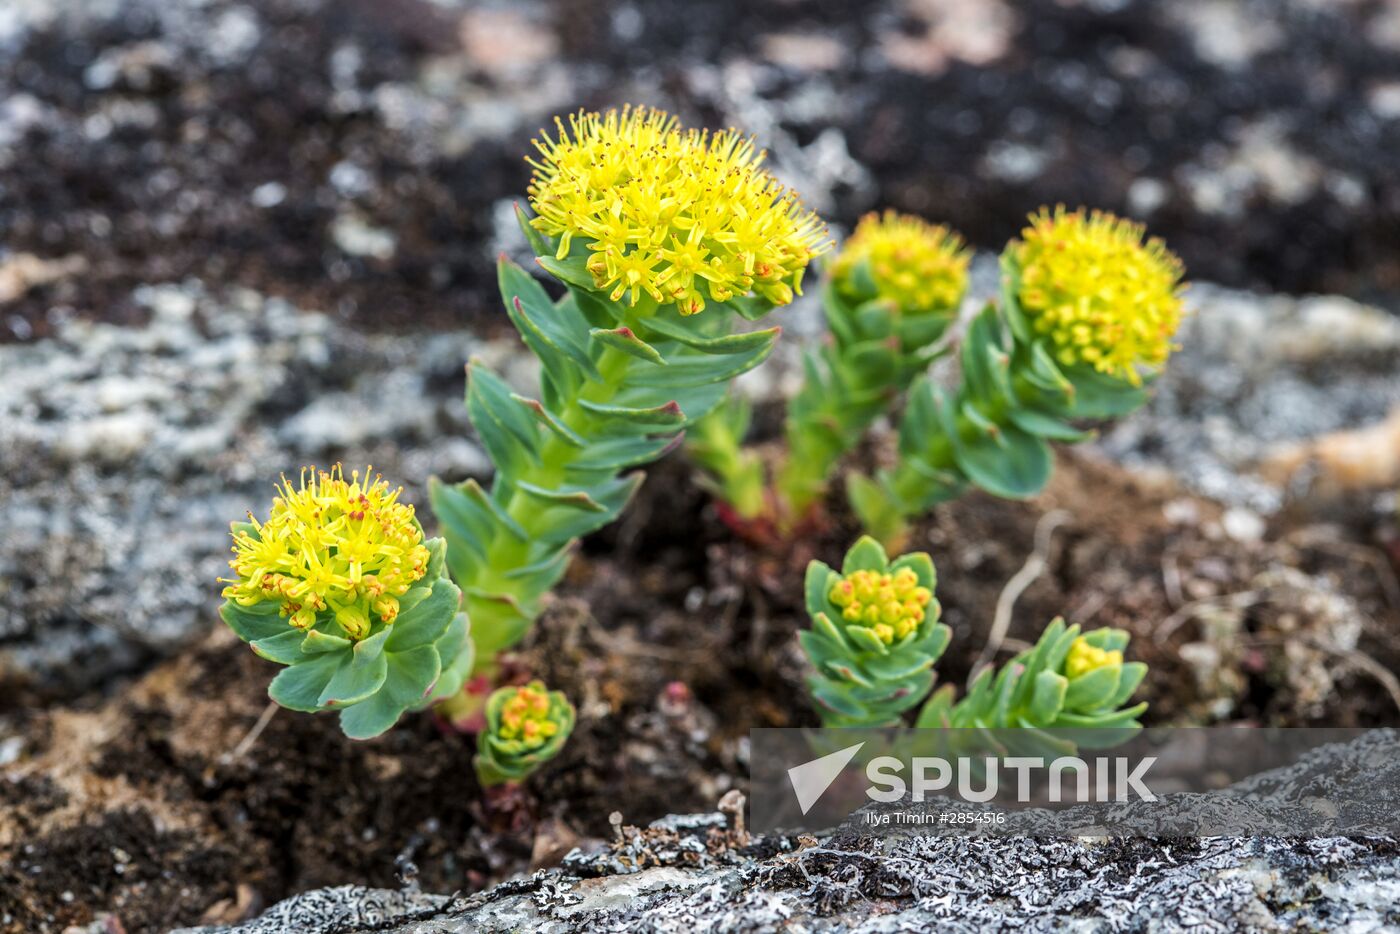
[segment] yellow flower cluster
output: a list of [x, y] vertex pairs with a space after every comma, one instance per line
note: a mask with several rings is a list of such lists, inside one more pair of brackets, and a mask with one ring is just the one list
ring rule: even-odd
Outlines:
[[933, 225], [919, 218], [888, 210], [882, 215], [871, 213], [863, 218], [832, 263], [832, 275], [837, 283], [847, 280], [862, 262], [867, 263], [879, 297], [891, 302], [903, 313], [949, 312], [957, 307], [967, 287], [970, 254], [959, 235], [940, 225]]
[[1083, 637], [1079, 637], [1072, 643], [1065, 662], [1064, 669], [1065, 676], [1071, 679], [1078, 678], [1104, 667], [1123, 665], [1123, 653], [1118, 650], [1105, 650], [1092, 645]]
[[594, 253], [587, 264], [598, 288], [616, 302], [628, 293], [634, 306], [643, 292], [660, 305], [675, 304], [684, 316], [702, 311], [708, 298], [719, 303], [754, 292], [778, 305], [790, 303], [810, 260], [830, 247], [820, 220], [761, 167], [765, 155], [735, 131], [681, 131], [675, 118], [659, 110], [640, 107], [572, 115], [567, 126], [556, 118], [557, 140], [544, 135], [534, 142], [542, 158], [528, 160], [534, 169], [528, 192], [536, 215], [532, 226], [559, 241], [557, 258], [563, 260], [577, 237]]
[[932, 592], [918, 583], [917, 575], [907, 567], [892, 574], [862, 570], [854, 572], [835, 583], [827, 596], [840, 610], [844, 621], [868, 626], [886, 645], [901, 640], [919, 627], [926, 617], [925, 609], [932, 599]]
[[304, 468], [297, 489], [284, 478], [267, 520], [261, 524], [249, 514], [257, 534], [244, 530], [234, 532], [233, 559], [229, 563], [237, 577], [225, 581], [224, 597], [244, 606], [276, 600], [292, 626], [305, 630], [313, 626], [321, 611], [330, 611], [349, 638], [359, 640], [370, 634], [372, 613], [387, 624], [399, 613], [398, 598], [425, 575], [430, 556], [412, 506], [397, 502], [402, 488], [392, 490], [380, 476], [354, 471], [347, 482], [339, 465], [327, 472]]
[[560, 725], [549, 718], [551, 705], [549, 694], [541, 681], [533, 681], [528, 685], [518, 688], [515, 694], [505, 701], [501, 709], [498, 734], [502, 739], [517, 741], [526, 750], [536, 749], [557, 734]]
[[1044, 208], [1033, 216], [1012, 250], [1021, 275], [1017, 300], [1037, 332], [1048, 337], [1056, 360], [1065, 365], [1085, 363], [1102, 373], [1141, 385], [1140, 366], [1160, 367], [1173, 349], [1172, 338], [1182, 317], [1181, 261], [1156, 237], [1143, 242], [1144, 227], [1106, 212], [1067, 211], [1060, 205], [1053, 213]]

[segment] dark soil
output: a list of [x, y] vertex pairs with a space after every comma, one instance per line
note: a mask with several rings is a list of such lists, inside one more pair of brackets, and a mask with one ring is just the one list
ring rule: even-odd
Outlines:
[[[342, 737], [333, 719], [278, 711], [244, 756], [230, 756], [265, 709], [265, 686], [275, 671], [222, 630], [109, 700], [29, 715], [24, 757], [0, 784], [0, 930], [49, 931], [111, 911], [133, 933], [201, 920], [233, 920], [296, 891], [344, 882], [393, 887], [407, 876], [432, 891], [474, 890], [515, 871], [556, 860], [576, 841], [609, 836], [611, 811], [636, 824], [670, 813], [712, 809], [723, 792], [745, 782], [739, 742], [751, 727], [815, 723], [802, 686], [803, 664], [792, 635], [801, 624], [800, 570], [811, 555], [835, 561], [856, 530], [838, 515], [824, 532], [780, 555], [736, 542], [674, 459], [659, 465], [624, 522], [588, 542], [556, 601], [507, 670], [519, 678], [536, 673], [567, 692], [580, 709], [579, 726], [559, 760], [531, 780], [525, 802], [483, 802], [464, 739], [443, 733], [427, 715], [409, 719], [381, 739], [358, 744]], [[974, 495], [939, 509], [915, 533], [941, 570], [938, 594], [955, 639], [939, 667], [943, 679], [961, 683], [982, 647], [1000, 590], [1026, 559], [1039, 517], [1052, 508], [1069, 512], [1050, 549], [1049, 569], [1020, 597], [1010, 636], [1030, 641], [1056, 613], [1090, 625], [1120, 625], [1135, 633], [1129, 654], [1153, 665], [1143, 691], [1153, 723], [1229, 721], [1336, 725], [1396, 722], [1395, 704], [1373, 677], [1333, 656], [1322, 667], [1334, 679], [1320, 701], [1289, 679], [1306, 658], [1283, 665], [1280, 635], [1329, 637], [1329, 619], [1298, 594], [1245, 607], [1238, 639], [1220, 644], [1231, 680], [1204, 682], [1183, 659], [1180, 644], [1206, 638], [1193, 620], [1159, 644], [1151, 633], [1175, 611], [1178, 591], [1195, 600], [1246, 590], [1278, 563], [1303, 568], [1319, 583], [1340, 572], [1369, 622], [1358, 648], [1392, 671], [1400, 664], [1400, 610], [1388, 603], [1378, 569], [1355, 556], [1356, 543], [1298, 546], [1296, 529], [1275, 528], [1263, 543], [1243, 545], [1218, 536], [1218, 507], [1146, 483], [1110, 465], [1064, 456], [1049, 491], [1029, 505]], [[1168, 501], [1195, 511], [1191, 522], [1172, 524], [1163, 515]]]

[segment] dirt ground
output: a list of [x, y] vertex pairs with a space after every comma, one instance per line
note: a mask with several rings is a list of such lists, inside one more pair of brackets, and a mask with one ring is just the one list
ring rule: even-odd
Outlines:
[[[744, 786], [744, 736], [751, 727], [816, 723], [802, 686], [803, 663], [792, 634], [801, 626], [800, 571], [811, 556], [835, 561], [856, 531], [845, 515], [783, 553], [762, 552], [733, 538], [675, 457], [658, 466], [624, 521], [587, 543], [559, 595], [509, 668], [514, 677], [542, 676], [577, 702], [580, 723], [561, 758], [531, 780], [524, 799], [483, 801], [472, 770], [470, 745], [422, 714], [373, 742], [348, 742], [331, 719], [275, 711], [256, 734], [273, 668], [221, 630], [109, 697], [25, 714], [23, 755], [0, 775], [0, 929], [17, 932], [58, 930], [110, 913], [127, 933], [242, 918], [295, 891], [346, 882], [391, 887], [408, 878], [430, 891], [477, 890], [515, 871], [556, 861], [575, 843], [609, 835], [612, 811], [635, 825], [674, 812], [712, 809], [727, 788]], [[1059, 612], [1082, 624], [1124, 626], [1135, 635], [1129, 654], [1153, 666], [1142, 691], [1152, 724], [1223, 722], [1353, 725], [1397, 722], [1400, 617], [1393, 564], [1377, 544], [1394, 530], [1281, 521], [1256, 542], [1229, 537], [1218, 506], [1081, 455], [1064, 455], [1051, 487], [1031, 504], [974, 495], [940, 508], [915, 530], [915, 545], [930, 550], [940, 571], [938, 595], [955, 639], [939, 666], [941, 680], [962, 683], [982, 647], [1002, 589], [1035, 548], [1038, 523], [1055, 509], [1062, 522], [1048, 538], [1046, 570], [1020, 596], [1002, 658]]]

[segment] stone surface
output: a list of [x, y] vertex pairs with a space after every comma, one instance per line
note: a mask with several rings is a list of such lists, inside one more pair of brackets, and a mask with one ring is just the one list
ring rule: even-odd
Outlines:
[[1307, 489], [1286, 489], [1287, 476], [1267, 475], [1270, 457], [1305, 439], [1384, 421], [1400, 401], [1400, 320], [1383, 310], [1336, 296], [1264, 296], [1197, 283], [1187, 292], [1192, 312], [1177, 336], [1180, 347], [1155, 385], [1152, 400], [1144, 410], [1109, 428], [1099, 446], [1108, 455], [1132, 467], [1166, 467], [1199, 494], [1267, 514], [1277, 511], [1292, 494], [1306, 494]]
[[[192, 929], [185, 934], [270, 934], [292, 928], [312, 934], [374, 930], [410, 934], [441, 932], [755, 931], [833, 929], [853, 932], [1030, 930], [1122, 931], [1127, 930], [1393, 930], [1400, 920], [1400, 849], [1394, 839], [1175, 838], [1150, 839], [987, 837], [908, 834], [874, 837], [850, 830], [823, 837], [736, 840], [720, 814], [667, 818], [642, 831], [625, 828], [617, 842], [597, 853], [572, 852], [560, 868], [509, 881], [476, 896], [428, 901], [417, 895], [399, 908], [400, 893], [347, 888], [309, 892], [281, 903], [261, 918], [237, 927]], [[1273, 794], [1318, 793], [1316, 782], [1359, 771], [1374, 775], [1375, 798], [1362, 805], [1373, 813], [1395, 806], [1400, 782], [1391, 739], [1375, 734], [1356, 742], [1318, 749], [1295, 764], [1250, 778], [1240, 785]]]
[[0, 346], [0, 598], [0, 673], [11, 686], [27, 684], [43, 692], [82, 693], [202, 633], [212, 621], [228, 547], [227, 525], [252, 509], [265, 512], [275, 478], [309, 463], [371, 464], [408, 488], [408, 500], [426, 508], [426, 477], [484, 472], [489, 465], [469, 438], [462, 397], [464, 360], [473, 352], [501, 355], [462, 330], [421, 338], [362, 336], [328, 318], [243, 289], [217, 298], [192, 282], [140, 288], [132, 298], [150, 315], [145, 326], [129, 327], [70, 319], [49, 340]]

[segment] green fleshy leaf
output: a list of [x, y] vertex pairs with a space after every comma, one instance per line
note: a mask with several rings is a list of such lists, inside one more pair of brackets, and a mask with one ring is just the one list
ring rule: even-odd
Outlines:
[[[1146, 711], [1148, 705], [1144, 702], [1130, 708], [1107, 714], [1092, 714], [1086, 715], [1063, 713], [1056, 719], [1054, 726], [1065, 728], [1087, 728], [1098, 729], [1119, 728], [1136, 726], [1136, 718]], [[1089, 745], [1081, 739], [1081, 745]]]
[[426, 540], [424, 544], [429, 552], [429, 559], [423, 580], [431, 581], [435, 580], [442, 575], [445, 567], [447, 544], [445, 538], [439, 537]]
[[734, 311], [748, 321], [758, 321], [774, 310], [774, 305], [768, 300], [754, 296], [736, 296], [720, 304], [726, 308]]
[[498, 265], [499, 286], [509, 315], [523, 338], [550, 371], [558, 370], [558, 357], [564, 357], [591, 380], [597, 382], [602, 380], [589, 353], [586, 322], [571, 314], [572, 309], [555, 304], [537, 280], [518, 265], [504, 259]]
[[1093, 439], [1097, 434], [1092, 431], [1082, 431], [1052, 416], [1031, 408], [1013, 407], [1008, 412], [1008, 417], [1013, 424], [1027, 433], [1036, 436], [1069, 443], [1077, 443]]
[[549, 273], [568, 285], [583, 290], [591, 292], [595, 291], [595, 283], [591, 274], [587, 272], [586, 265], [582, 262], [560, 261], [551, 256], [537, 256], [536, 262]]
[[573, 448], [585, 448], [588, 441], [556, 417], [540, 402], [512, 392], [510, 398], [525, 409], [528, 414], [558, 438]]
[[604, 512], [605, 508], [601, 505], [585, 490], [550, 489], [520, 480], [515, 486], [534, 498], [542, 500], [551, 505], [564, 506], [588, 512]]
[[1148, 667], [1144, 662], [1130, 662], [1123, 664], [1116, 693], [1109, 700], [1106, 706], [1114, 709], [1126, 702], [1132, 695], [1146, 675]]
[[422, 645], [400, 652], [386, 652], [387, 669], [385, 682], [378, 693], [400, 706], [409, 707], [422, 703], [431, 692], [442, 671], [442, 662], [435, 645]]
[[275, 636], [288, 630], [290, 626], [286, 618], [281, 616], [279, 605], [272, 601], [256, 604], [252, 607], [243, 607], [231, 601], [227, 601], [221, 605], [219, 612], [221, 618], [242, 641], [250, 642]]
[[891, 683], [898, 682], [930, 669], [936, 660], [921, 653], [894, 653], [882, 658], [874, 658], [864, 661], [864, 668], [871, 675], [880, 680]]
[[1078, 624], [1067, 628], [1053, 641], [1047, 650], [1043, 660], [1044, 667], [1049, 670], [1056, 671], [1061, 671], [1070, 648], [1081, 632]]
[[845, 656], [845, 648], [844, 641], [833, 641], [829, 632], [814, 630], [802, 630], [796, 634], [799, 644], [815, 667], [824, 670], [826, 662], [834, 659], [839, 660]]
[[883, 656], [888, 653], [889, 648], [870, 628], [856, 625], [849, 625], [844, 628], [848, 639], [857, 649]]
[[302, 645], [308, 634], [293, 628], [288, 628], [279, 634], [251, 642], [250, 646], [256, 654], [265, 659], [283, 665], [293, 665], [303, 660]]
[[1075, 712], [1096, 711], [1107, 706], [1117, 691], [1122, 666], [1109, 665], [1087, 673], [1070, 681], [1064, 698], [1065, 709]]
[[438, 639], [451, 623], [460, 606], [461, 596], [459, 588], [444, 576], [435, 583], [429, 596], [407, 611], [401, 611], [396, 619], [387, 627], [389, 632], [385, 642], [385, 650], [392, 653], [400, 653], [412, 648], [428, 644]]
[[647, 329], [664, 338], [675, 341], [702, 353], [714, 355], [729, 355], [746, 353], [776, 341], [781, 332], [780, 327], [710, 337], [693, 333], [687, 326], [688, 318], [677, 321], [669, 318], [656, 317], [643, 322]]
[[770, 355], [775, 345], [774, 340], [750, 350], [722, 356], [699, 354], [673, 357], [665, 367], [643, 368], [629, 375], [629, 383], [636, 386], [663, 388], [669, 391], [677, 388], [727, 382], [759, 365]]
[[442, 670], [431, 693], [420, 706], [425, 707], [459, 693], [472, 671], [475, 659], [474, 645], [470, 637], [468, 620], [466, 614], [458, 614], [448, 629], [435, 645], [442, 663]]
[[888, 569], [888, 559], [882, 546], [871, 536], [862, 536], [848, 551], [844, 558], [841, 572], [842, 576], [848, 576], [859, 570], [864, 570], [885, 573]]
[[1068, 684], [1068, 680], [1054, 671], [1043, 671], [1035, 676], [1034, 688], [1029, 706], [1030, 719], [1034, 724], [1051, 724], [1064, 707]]
[[590, 505], [574, 497], [575, 493], [584, 491], [567, 489], [554, 491], [532, 486], [529, 493], [542, 507], [525, 516], [529, 530], [537, 540], [557, 545], [593, 532], [611, 522], [620, 514], [645, 477], [639, 472], [627, 476], [610, 478], [590, 487], [586, 492]]
[[628, 422], [654, 430], [668, 428], [676, 431], [683, 427], [686, 421], [686, 415], [674, 400], [661, 405], [643, 408], [597, 403], [586, 400], [579, 400], [580, 406], [589, 412], [612, 419]]
[[474, 359], [468, 365], [467, 404], [473, 427], [483, 445], [499, 468], [512, 472], [522, 468], [525, 462], [539, 464], [541, 438], [535, 420], [517, 404], [512, 401], [513, 394], [505, 382], [483, 365], [480, 360]]
[[865, 712], [864, 708], [851, 699], [845, 691], [826, 679], [818, 677], [809, 680], [809, 691], [819, 707], [847, 718], [860, 718]]
[[[323, 708], [348, 706], [362, 701], [376, 693], [382, 686], [387, 676], [387, 661], [383, 646], [387, 634], [382, 632], [356, 644], [348, 663], [339, 666], [317, 699], [318, 706]], [[332, 653], [318, 657], [329, 658], [341, 658], [339, 654]]]
[[945, 435], [951, 439], [958, 466], [976, 486], [994, 495], [1010, 499], [1027, 499], [1039, 493], [1048, 481], [1052, 466], [1051, 452], [1045, 442], [1011, 425], [1000, 426], [996, 436], [980, 435], [970, 439], [962, 437], [952, 416], [945, 406], [940, 405], [939, 411]]
[[[370, 698], [342, 709], [339, 716], [339, 721], [342, 732], [349, 738], [355, 740], [367, 740], [381, 735], [393, 726], [407, 709], [402, 706], [398, 706], [381, 692]], [[430, 647], [426, 647], [428, 651], [432, 651]]]
[[683, 439], [680, 435], [670, 436], [663, 435], [658, 437], [616, 437], [591, 442], [586, 450], [569, 465], [566, 472], [570, 478], [593, 472], [609, 474], [657, 460], [682, 443]]
[[1087, 366], [1077, 365], [1063, 370], [1074, 387], [1074, 402], [1073, 411], [1076, 417], [1098, 419], [1119, 417], [1135, 410], [1143, 405], [1147, 399], [1146, 389], [1100, 373]]
[[847, 651], [850, 648], [842, 627], [836, 624], [826, 612], [818, 612], [812, 615], [812, 631], [820, 635], [828, 640], [843, 651]]
[[916, 728], [925, 729], [946, 728], [952, 725], [951, 719], [955, 689], [952, 685], [946, 685], [931, 695], [919, 713], [916, 723]]
[[885, 485], [856, 472], [849, 472], [846, 477], [846, 491], [848, 501], [860, 521], [862, 529], [881, 542], [893, 542], [903, 536], [907, 524], [902, 506]]
[[917, 576], [919, 585], [931, 591], [935, 590], [937, 585], [937, 578], [935, 566], [930, 556], [924, 552], [913, 552], [901, 556], [890, 564], [890, 572], [894, 573], [905, 568], [911, 569]]
[[304, 712], [315, 712], [321, 709], [320, 697], [342, 664], [349, 666], [353, 653], [349, 650], [319, 654], [284, 669], [273, 679], [268, 690], [270, 698], [278, 704], [289, 709]]
[[1016, 340], [1025, 343], [1030, 343], [1033, 337], [1031, 327], [1019, 305], [1018, 296], [1020, 285], [1020, 268], [1014, 257], [1014, 242], [1004, 250], [999, 259], [1001, 275], [1000, 291], [1001, 299], [1001, 309]]
[[350, 640], [334, 634], [315, 629], [311, 629], [306, 632], [300, 647], [301, 654], [309, 655], [346, 650], [353, 646]]
[[968, 393], [972, 399], [984, 404], [992, 404], [999, 401], [998, 383], [991, 369], [991, 352], [1000, 349], [996, 311], [993, 306], [989, 305], [973, 319], [963, 344], [962, 353], [963, 374]]
[[1131, 638], [1125, 630], [1111, 627], [1103, 627], [1084, 633], [1084, 639], [1088, 644], [1106, 651], [1125, 651]]
[[1018, 706], [1028, 705], [1031, 701], [1035, 685], [1035, 677], [1044, 670], [1058, 671], [1060, 665], [1046, 665], [1047, 657], [1058, 643], [1065, 629], [1064, 618], [1057, 617], [1047, 626], [1032, 649], [1017, 656], [1014, 662], [1024, 665], [1025, 676], [1018, 687], [1013, 703]]
[[664, 367], [668, 362], [656, 348], [639, 338], [631, 328], [624, 326], [613, 329], [592, 329], [589, 333], [593, 340], [640, 360]]
[[519, 203], [517, 201], [514, 205], [514, 212], [518, 223], [531, 249], [538, 256], [545, 255], [552, 256], [557, 248], [539, 231], [532, 225], [529, 218]]
[[831, 613], [835, 608], [829, 603], [828, 594], [835, 581], [834, 574], [828, 565], [818, 560], [813, 560], [808, 563], [804, 583], [804, 592], [806, 608], [809, 615], [814, 616], [819, 613]]

